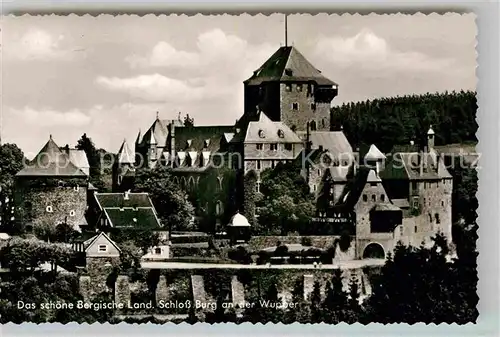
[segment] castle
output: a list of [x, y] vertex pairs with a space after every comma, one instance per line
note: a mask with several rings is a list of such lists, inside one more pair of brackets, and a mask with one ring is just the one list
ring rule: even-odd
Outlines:
[[[393, 249], [398, 241], [416, 246], [431, 243], [431, 238], [440, 231], [451, 241], [451, 204], [452, 178], [445, 166], [443, 157], [434, 145], [434, 131], [429, 127], [425, 146], [410, 145], [393, 151], [388, 159], [373, 143], [365, 153], [355, 153], [339, 125], [331, 125], [330, 104], [338, 93], [338, 85], [324, 76], [292, 45], [279, 48], [244, 84], [244, 113], [235, 125], [209, 126], [184, 125], [181, 120], [161, 120], [158, 115], [149, 129], [144, 134], [138, 133], [134, 152], [124, 140], [113, 167], [113, 188], [115, 193], [124, 193], [133, 187], [136, 168], [165, 165], [171, 168], [179, 185], [188, 191], [196, 190], [220, 163], [236, 175], [234, 189], [238, 191], [237, 201], [231, 205], [224, 195], [213, 201], [217, 221], [223, 227], [240, 208], [252, 226], [256, 220], [255, 210], [241, 209], [243, 202], [252, 194], [259, 193], [260, 173], [281, 163], [301, 163], [301, 171], [317, 201], [316, 216], [311, 221], [311, 227], [336, 236], [346, 234], [354, 238], [356, 259], [367, 258], [383, 258]], [[88, 163], [78, 157], [82, 155], [75, 150], [59, 148], [51, 138], [32, 163], [17, 174], [16, 202], [21, 212], [18, 219], [35, 227], [43, 222], [66, 223], [76, 226], [85, 225], [85, 212], [90, 200], [95, 198], [94, 188], [88, 183]], [[255, 189], [244, 188], [244, 180], [250, 176], [255, 180]], [[205, 205], [196, 205], [199, 217], [208, 216]], [[227, 179], [215, 169], [218, 187]]]
[[[160, 120], [158, 116], [151, 126], [143, 135], [139, 134], [135, 142], [136, 164], [131, 163], [132, 152], [124, 141], [118, 156], [126, 169], [115, 169], [115, 181], [125, 181], [135, 166], [153, 167], [158, 164], [170, 167], [181, 187], [188, 191], [196, 189], [214, 163], [226, 160], [229, 167], [237, 172], [243, 201], [251, 193], [259, 193], [260, 174], [263, 170], [274, 167], [281, 162], [301, 162], [302, 173], [318, 203], [315, 221], [317, 226], [336, 226], [340, 229], [332, 232], [339, 236], [341, 228], [356, 239], [356, 258], [383, 257], [392, 250], [398, 241], [416, 246], [431, 243], [431, 237], [440, 231], [451, 241], [451, 204], [452, 178], [444, 164], [443, 157], [434, 146], [434, 132], [430, 126], [424, 146], [412, 145], [394, 149], [389, 159], [373, 144], [365, 153], [355, 153], [344, 134], [341, 125], [331, 125], [330, 104], [338, 93], [338, 85], [323, 75], [293, 45], [280, 48], [244, 82], [244, 114], [234, 125], [214, 126], [184, 126], [181, 120]], [[223, 199], [215, 201], [220, 218], [225, 212], [232, 216], [242, 205], [225, 205]], [[255, 176], [256, 184], [255, 190], [244, 189], [241, 184], [247, 176]], [[254, 215], [248, 210], [243, 210], [252, 223]], [[237, 154], [238, 163], [231, 159], [231, 154]], [[117, 185], [117, 190], [126, 190], [129, 186], [121, 188]]]

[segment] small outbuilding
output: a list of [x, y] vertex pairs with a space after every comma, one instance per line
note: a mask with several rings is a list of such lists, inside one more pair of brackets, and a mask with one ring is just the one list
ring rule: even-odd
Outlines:
[[232, 243], [247, 242], [249, 241], [251, 234], [251, 226], [246, 217], [238, 212], [231, 218], [231, 219], [227, 227], [227, 233]]

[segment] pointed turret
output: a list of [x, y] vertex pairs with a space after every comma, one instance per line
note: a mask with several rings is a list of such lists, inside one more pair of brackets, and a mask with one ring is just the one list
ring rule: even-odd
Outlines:
[[431, 124], [427, 133], [427, 145], [429, 150], [432, 150], [434, 147], [434, 137], [435, 133], [433, 129]]
[[126, 139], [125, 138], [119, 150], [117, 155], [119, 164], [132, 164], [135, 162], [134, 157], [135, 159], [135, 155], [131, 150], [128, 145], [126, 141]]
[[140, 128], [136, 139], [135, 145], [136, 143], [136, 145], [141, 143], [141, 131]]

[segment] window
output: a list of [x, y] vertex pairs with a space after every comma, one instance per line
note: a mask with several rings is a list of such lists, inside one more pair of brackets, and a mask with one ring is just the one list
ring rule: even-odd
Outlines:
[[291, 85], [290, 84], [286, 84], [286, 91], [290, 92], [291, 90]]
[[317, 170], [318, 176], [321, 176], [321, 169], [319, 169]]
[[311, 103], [311, 109], [312, 111], [316, 111], [316, 103]]
[[385, 201], [385, 195], [383, 194], [382, 193], [380, 197], [381, 201]]
[[310, 130], [312, 131], [316, 131], [316, 123], [315, 121], [311, 121], [310, 124]]
[[418, 230], [417, 226], [414, 226], [414, 231], [416, 234]]
[[435, 216], [435, 220], [436, 224], [440, 224], [440, 218], [438, 213], [436, 213]]
[[400, 236], [403, 236], [403, 227], [401, 224], [400, 229]]
[[417, 182], [413, 181], [411, 184], [412, 191], [413, 191], [415, 192], [418, 188]]
[[275, 167], [275, 162], [273, 159], [271, 162], [271, 168], [274, 169]]
[[161, 255], [161, 248], [157, 247], [154, 251], [156, 255]]
[[291, 129], [294, 133], [295, 132], [297, 128], [296, 125], [292, 125]]
[[289, 143], [286, 143], [284, 146], [285, 150], [290, 151], [292, 151], [293, 147], [293, 145]]
[[443, 208], [444, 206], [444, 201], [442, 199], [441, 204]]
[[297, 84], [296, 88], [298, 92], [302, 92], [302, 84]]
[[316, 186], [314, 183], [313, 188], [314, 193], [315, 192], [317, 187]]
[[279, 139], [280, 138], [284, 138], [284, 134], [283, 130], [279, 129], [278, 132]]
[[432, 222], [433, 221], [432, 216], [429, 212], [428, 216], [429, 214], [429, 222]]
[[46, 208], [46, 212], [51, 213], [53, 212], [53, 210], [52, 206], [47, 206]]
[[425, 181], [424, 183], [424, 189], [428, 188], [427, 187], [427, 183]]
[[413, 200], [413, 208], [417, 209], [419, 206], [419, 204], [418, 197], [414, 197]]
[[426, 202], [426, 198], [424, 196], [423, 201], [424, 206]]
[[261, 164], [260, 160], [257, 160], [257, 169], [260, 170], [261, 168]]
[[259, 130], [258, 134], [260, 138], [265, 138], [265, 134], [263, 130]]
[[73, 210], [71, 210], [69, 214], [71, 217], [75, 216], [75, 211]]
[[320, 127], [325, 128], [326, 124], [325, 119], [322, 119], [321, 125], [323, 125]]
[[377, 185], [377, 183], [373, 182], [371, 182], [370, 185], [372, 187], [376, 187]]
[[79, 190], [79, 186], [78, 185], [73, 187], [74, 191], [78, 192]]
[[270, 150], [275, 151], [277, 151], [278, 147], [278, 144], [276, 143], [271, 143], [270, 146]]
[[106, 245], [99, 245], [98, 247], [98, 251], [101, 252], [107, 252], [108, 250], [108, 246]]
[[292, 103], [292, 110], [298, 110], [299, 108], [299, 104], [297, 102], [293, 102], [295, 103]]
[[368, 199], [367, 195], [365, 194], [363, 194], [363, 200], [365, 203]]
[[371, 198], [373, 202], [376, 202], [376, 195], [374, 194], [372, 194]]
[[263, 148], [263, 144], [256, 144], [256, 149], [258, 150], [262, 150]]
[[258, 194], [260, 191], [260, 182], [256, 182], [256, 187], [255, 185], [256, 191]]

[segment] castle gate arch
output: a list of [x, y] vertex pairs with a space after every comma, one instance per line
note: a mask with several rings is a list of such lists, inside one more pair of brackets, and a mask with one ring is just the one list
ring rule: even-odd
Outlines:
[[370, 259], [368, 258], [375, 259], [385, 259], [385, 252], [383, 247], [380, 243], [372, 242], [367, 245], [363, 251], [363, 258], [366, 259]]

